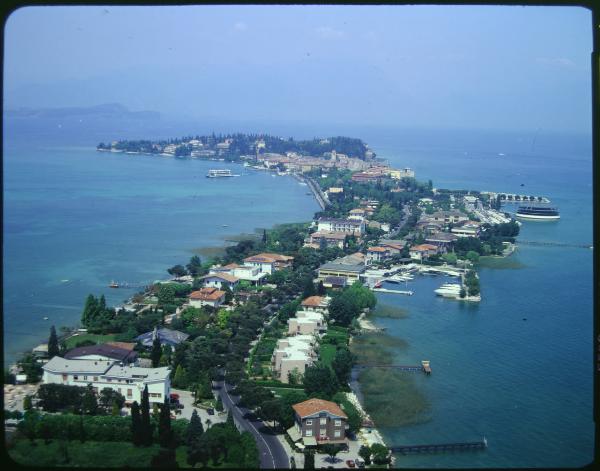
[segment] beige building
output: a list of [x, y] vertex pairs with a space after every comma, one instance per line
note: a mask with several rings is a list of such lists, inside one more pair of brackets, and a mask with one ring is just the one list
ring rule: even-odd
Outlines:
[[313, 365], [317, 358], [314, 348], [316, 341], [315, 337], [311, 335], [298, 335], [278, 340], [272, 356], [271, 364], [274, 377], [284, 383], [288, 383], [290, 374], [294, 373], [299, 375], [303, 375], [307, 367]]
[[288, 319], [288, 335], [318, 335], [326, 330], [326, 325], [323, 313], [312, 311], [298, 311], [295, 317]]

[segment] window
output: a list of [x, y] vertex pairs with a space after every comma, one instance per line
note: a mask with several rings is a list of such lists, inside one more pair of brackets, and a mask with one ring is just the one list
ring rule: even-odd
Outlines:
[[132, 397], [132, 389], [127, 389], [127, 397], [130, 398]]
[[312, 435], [312, 430], [309, 429], [305, 431], [305, 436], [307, 437], [311, 437]]
[[63, 381], [67, 381], [68, 377], [68, 376], [67, 374], [63, 374], [62, 377]]
[[[88, 380], [86, 379], [89, 377], [85, 376], [83, 378], [84, 380]], [[77, 379], [76, 377], [75, 379]]]
[[335, 421], [334, 425], [337, 427], [341, 426], [341, 419], [335, 419]]
[[334, 437], [337, 438], [341, 437], [341, 431], [339, 430], [335, 430], [334, 433]]
[[327, 423], [327, 418], [320, 418], [320, 425], [326, 425]]
[[74, 380], [78, 380], [78, 375], [74, 375]]
[[327, 435], [326, 431], [327, 430], [323, 428], [321, 429], [320, 430], [320, 436], [323, 437]]
[[312, 424], [312, 419], [307, 419], [305, 422], [305, 423], [307, 426], [311, 426]]
[[98, 377], [96, 376], [94, 376], [93, 379], [93, 381], [97, 382], [98, 381]]
[[112, 382], [112, 379], [111, 378], [107, 378], [107, 382]]

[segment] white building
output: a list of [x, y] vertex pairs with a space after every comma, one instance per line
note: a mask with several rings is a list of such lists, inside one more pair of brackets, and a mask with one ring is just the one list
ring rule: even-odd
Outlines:
[[263, 278], [269, 274], [261, 272], [260, 267], [240, 265], [233, 263], [223, 266], [213, 266], [210, 270], [209, 274], [228, 274], [242, 280], [249, 281], [254, 284], [260, 284]]
[[244, 259], [244, 265], [246, 266], [259, 268], [262, 273], [272, 274], [275, 271], [282, 269], [291, 267], [294, 257], [271, 253], [261, 253], [256, 255], [251, 256]]
[[318, 232], [340, 232], [359, 236], [363, 234], [365, 230], [365, 225], [363, 221], [346, 219], [320, 218], [317, 222], [318, 228]]
[[227, 287], [233, 290], [238, 284], [239, 280], [240, 279], [236, 277], [227, 273], [210, 273], [202, 278], [204, 286], [207, 287], [212, 287], [220, 289]]
[[91, 384], [95, 392], [99, 393], [103, 388], [109, 388], [123, 395], [127, 403], [141, 402], [142, 393], [146, 385], [148, 386], [149, 398], [150, 403], [163, 403], [170, 393], [170, 371], [169, 367], [153, 368], [144, 368], [133, 366], [121, 366], [117, 363], [110, 361], [76, 360], [69, 360], [56, 356], [43, 366], [43, 384], [60, 384], [84, 387]]

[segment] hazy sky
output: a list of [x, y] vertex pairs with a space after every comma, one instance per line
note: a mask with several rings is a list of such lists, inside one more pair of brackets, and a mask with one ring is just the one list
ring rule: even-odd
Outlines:
[[5, 26], [4, 108], [80, 106], [119, 102], [134, 110], [154, 110], [169, 115], [206, 118], [310, 122], [350, 123], [362, 125], [418, 126], [527, 130], [536, 129], [591, 133], [591, 97], [590, 56], [592, 49], [591, 12], [576, 7], [422, 6], [242, 6], [108, 7], [28, 7], [11, 14]]

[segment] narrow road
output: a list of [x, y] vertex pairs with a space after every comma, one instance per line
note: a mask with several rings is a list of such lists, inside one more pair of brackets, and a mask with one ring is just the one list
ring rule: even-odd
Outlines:
[[243, 429], [251, 433], [254, 437], [259, 450], [261, 469], [272, 469], [289, 468], [289, 458], [285, 450], [279, 441], [276, 436], [260, 432], [261, 428], [265, 426], [263, 422], [258, 420], [253, 421], [245, 419], [243, 415], [250, 411], [237, 405], [239, 397], [231, 394], [229, 390], [232, 387], [221, 381], [215, 381], [214, 383], [218, 389], [218, 393], [226, 410], [231, 412], [235, 422], [240, 425]]

